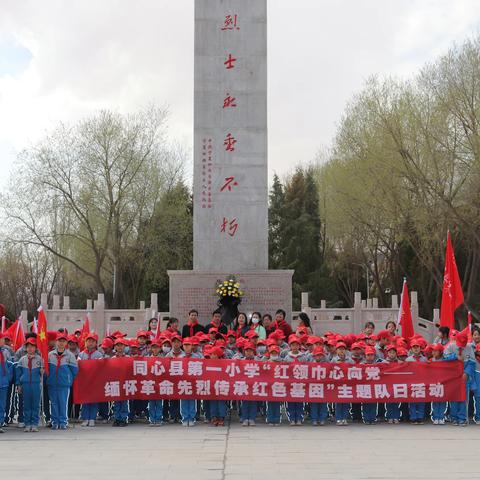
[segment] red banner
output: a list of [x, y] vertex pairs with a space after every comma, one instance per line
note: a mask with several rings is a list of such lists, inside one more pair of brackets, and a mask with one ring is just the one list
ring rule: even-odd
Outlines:
[[136, 399], [150, 400], [159, 399], [251, 400], [268, 401], [363, 403], [464, 401], [466, 389], [463, 380], [463, 366], [462, 362], [403, 363], [360, 365], [324, 363], [284, 363], [235, 360], [172, 359], [153, 357], [125, 357], [108, 359], [79, 361], [79, 372], [74, 384], [74, 403], [89, 403]]

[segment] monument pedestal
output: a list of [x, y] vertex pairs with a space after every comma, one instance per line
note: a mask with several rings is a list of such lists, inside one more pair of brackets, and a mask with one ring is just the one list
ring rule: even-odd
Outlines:
[[[179, 319], [182, 325], [187, 321], [189, 310], [194, 309], [198, 310], [200, 323], [205, 324], [209, 322], [213, 311], [218, 308], [217, 303], [218, 298], [215, 294], [216, 280], [225, 280], [233, 272], [189, 271], [168, 271], [169, 279], [170, 315]], [[240, 272], [234, 274], [244, 292], [244, 296], [238, 310], [247, 314], [257, 311], [262, 314], [269, 313], [274, 317], [275, 311], [280, 308], [285, 310], [287, 315], [287, 321], [291, 321], [292, 307], [292, 282], [293, 270], [266, 270], [262, 271]]]

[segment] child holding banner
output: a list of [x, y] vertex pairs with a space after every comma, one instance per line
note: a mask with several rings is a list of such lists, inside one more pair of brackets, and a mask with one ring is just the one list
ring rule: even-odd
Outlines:
[[[209, 405], [211, 418], [211, 421], [214, 426], [225, 426], [226, 408], [226, 403], [224, 399], [214, 400], [209, 401]], [[214, 347], [209, 351], [210, 359], [223, 359], [223, 350], [219, 347]]]
[[[92, 332], [89, 332], [85, 339], [85, 350], [79, 353], [78, 359], [79, 361], [86, 360], [97, 360], [103, 358], [103, 354], [97, 349], [98, 335]], [[99, 408], [99, 403], [92, 403], [90, 404], [83, 404], [81, 407], [81, 417], [83, 421], [81, 425], [83, 427], [94, 427]]]
[[[113, 426], [116, 427], [123, 427], [127, 426], [127, 422], [129, 413], [128, 401], [114, 401], [113, 406], [114, 421]], [[114, 358], [123, 358], [127, 356], [125, 352], [128, 342], [125, 338], [121, 337], [114, 341]]]
[[[386, 412], [386, 418], [389, 424], [399, 424], [401, 416], [400, 403], [395, 403], [391, 402], [386, 404], [385, 408]], [[397, 347], [394, 345], [388, 345], [385, 347], [386, 359], [381, 363], [398, 363], [399, 361], [397, 355]]]

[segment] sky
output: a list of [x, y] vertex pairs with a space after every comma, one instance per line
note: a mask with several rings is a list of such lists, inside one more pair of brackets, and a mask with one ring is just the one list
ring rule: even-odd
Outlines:
[[[169, 108], [169, 137], [172, 141], [184, 143], [191, 153], [193, 142], [193, 50], [194, 0], [0, 0], [0, 188], [4, 185], [19, 151], [34, 144], [60, 122], [72, 123], [105, 108], [124, 113], [134, 112], [151, 102]], [[480, 33], [480, 0], [268, 0], [269, 108], [269, 170], [283, 176], [298, 164], [313, 161], [318, 152], [331, 144], [347, 102], [359, 92], [370, 75], [410, 77], [425, 64], [447, 51], [450, 46]]]

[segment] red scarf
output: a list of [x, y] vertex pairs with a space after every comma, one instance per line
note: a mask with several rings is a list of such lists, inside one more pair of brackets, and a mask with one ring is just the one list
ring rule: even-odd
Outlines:
[[33, 357], [28, 356], [28, 364], [29, 374], [29, 378], [30, 384], [32, 381], [32, 367]]
[[90, 360], [93, 353], [96, 352], [96, 349], [95, 349], [90, 352], [86, 349], [82, 352], [88, 355], [88, 359]]
[[57, 352], [55, 355], [57, 359], [56, 372], [56, 376], [58, 376], [58, 372], [61, 364], [61, 362], [63, 355], [64, 351], [63, 353], [59, 355]]
[[196, 321], [192, 323], [190, 322], [188, 323], [190, 330], [190, 335], [188, 336], [193, 337], [194, 335], [194, 328], [196, 324], [197, 326], [198, 322], [199, 321]]

